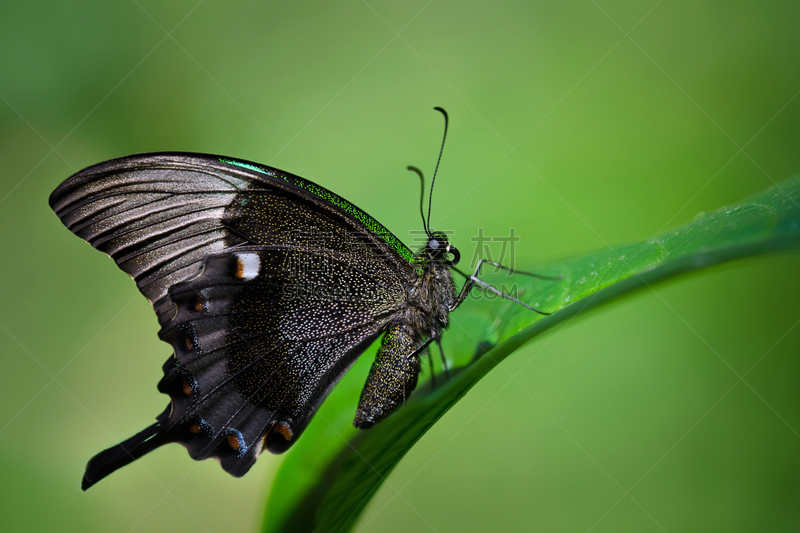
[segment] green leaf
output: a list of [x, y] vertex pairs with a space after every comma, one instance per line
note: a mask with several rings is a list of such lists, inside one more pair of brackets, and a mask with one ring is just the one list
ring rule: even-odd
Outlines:
[[456, 368], [445, 382], [440, 374], [438, 387], [423, 383], [402, 409], [369, 431], [357, 431], [350, 425], [371, 353], [365, 354], [326, 401], [317, 418], [280, 467], [268, 499], [263, 529], [268, 532], [289, 530], [316, 531], [348, 531], [391, 470], [422, 435], [482, 377], [524, 343], [554, 325], [603, 302], [677, 274], [745, 256], [800, 246], [800, 178], [795, 178], [732, 206], [697, 216], [692, 222], [645, 242], [616, 247], [534, 268], [540, 274], [565, 276], [562, 281], [552, 282], [494, 272], [483, 278], [552, 315], [543, 317], [515, 303], [486, 295], [465, 303], [453, 315], [453, 324], [445, 337], [445, 353]]

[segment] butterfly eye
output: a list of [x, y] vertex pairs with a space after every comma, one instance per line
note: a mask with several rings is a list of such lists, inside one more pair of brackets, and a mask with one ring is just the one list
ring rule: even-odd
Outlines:
[[434, 239], [429, 240], [428, 247], [432, 250], [436, 250], [440, 247], [440, 243], [437, 239], [433, 238]]
[[457, 265], [460, 260], [460, 254], [456, 247], [448, 246], [447, 250], [447, 254], [445, 264], [449, 266], [453, 266]]

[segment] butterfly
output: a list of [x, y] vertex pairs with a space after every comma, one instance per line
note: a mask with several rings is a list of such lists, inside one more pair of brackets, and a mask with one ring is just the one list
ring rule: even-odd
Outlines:
[[[149, 428], [91, 458], [81, 483], [84, 490], [116, 470], [166, 443], [177, 442], [185, 446], [193, 459], [217, 458], [224, 470], [237, 477], [245, 474], [264, 450], [281, 454], [297, 441], [325, 397], [362, 352], [382, 334], [382, 341], [358, 402], [353, 425], [366, 430], [403, 405], [417, 384], [421, 356], [449, 325], [449, 316], [476, 285], [529, 307], [478, 278], [481, 262], [471, 276], [455, 268], [461, 256], [444, 233], [430, 229], [432, 182], [426, 222], [420, 203], [427, 243], [415, 254], [372, 216], [336, 194], [306, 179], [274, 168], [235, 158], [193, 153], [149, 153], [114, 159], [87, 168], [66, 179], [50, 196], [50, 206], [68, 229], [113, 259], [151, 303], [160, 324], [159, 338], [170, 344], [174, 352], [164, 365], [158, 390], [170, 396], [170, 403]], [[463, 274], [466, 281], [458, 292], [450, 270]]]

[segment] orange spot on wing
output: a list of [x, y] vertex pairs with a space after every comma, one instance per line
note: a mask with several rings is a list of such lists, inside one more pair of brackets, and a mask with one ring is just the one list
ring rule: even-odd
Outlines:
[[287, 423], [283, 422], [279, 422], [272, 425], [265, 436], [265, 438], [270, 434], [275, 433], [280, 434], [288, 443], [293, 437], [293, 431]]
[[235, 276], [240, 279], [243, 279], [245, 276], [245, 266], [243, 260], [239, 257], [237, 255], [236, 260], [236, 265]]
[[293, 432], [288, 424], [284, 423], [285, 422], [281, 422], [276, 425], [275, 430], [278, 433], [283, 436], [286, 441], [290, 441], [293, 437]]

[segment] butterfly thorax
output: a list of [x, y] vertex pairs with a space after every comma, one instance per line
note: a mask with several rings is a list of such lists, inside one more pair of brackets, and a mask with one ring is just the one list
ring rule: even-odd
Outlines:
[[419, 275], [406, 286], [407, 299], [407, 311], [405, 315], [405, 321], [422, 335], [437, 338], [441, 335], [441, 330], [447, 328], [449, 324], [449, 310], [456, 298], [455, 287], [451, 273], [448, 267], [436, 261], [429, 261], [420, 267]]

